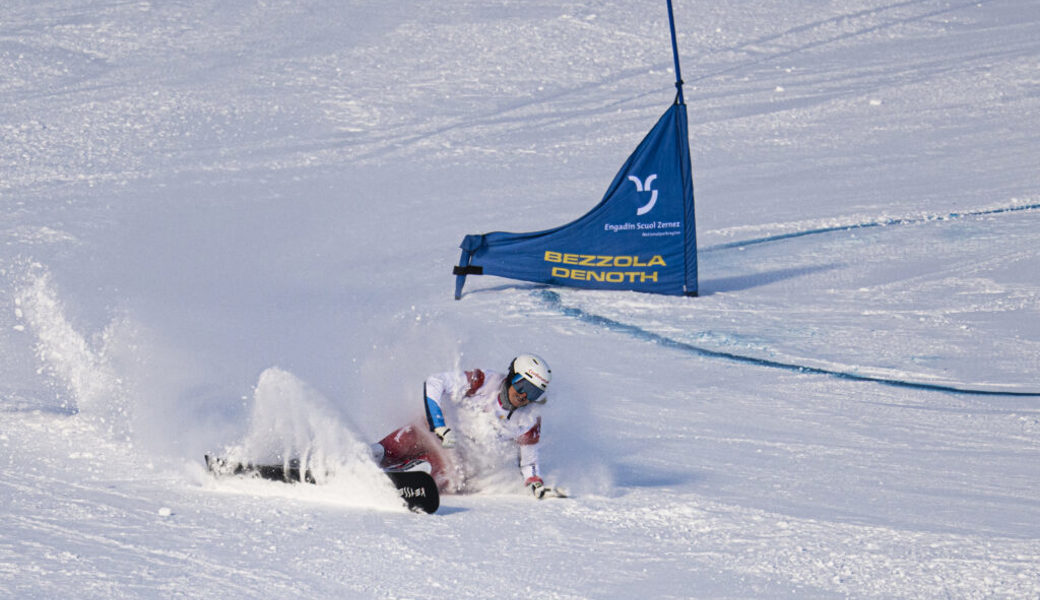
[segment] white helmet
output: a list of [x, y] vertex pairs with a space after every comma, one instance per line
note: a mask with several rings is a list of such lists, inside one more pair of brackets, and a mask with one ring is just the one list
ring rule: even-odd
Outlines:
[[544, 395], [551, 380], [551, 370], [546, 362], [538, 356], [530, 354], [522, 354], [513, 359], [510, 365], [507, 381], [519, 392], [525, 394], [530, 402], [545, 403], [546, 399]]

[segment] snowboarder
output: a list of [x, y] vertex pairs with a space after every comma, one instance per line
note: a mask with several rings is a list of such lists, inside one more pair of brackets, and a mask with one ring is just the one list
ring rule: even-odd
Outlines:
[[506, 374], [478, 369], [432, 374], [424, 382], [425, 420], [397, 429], [372, 446], [373, 456], [383, 469], [408, 468], [409, 463], [427, 464], [442, 493], [462, 492], [471, 477], [492, 466], [503, 453], [518, 453], [520, 470], [526, 486], [537, 499], [563, 495], [544, 484], [539, 472], [538, 454], [541, 426], [540, 408], [547, 400], [546, 391], [551, 379], [551, 370], [543, 358], [530, 354], [522, 354], [513, 359]]

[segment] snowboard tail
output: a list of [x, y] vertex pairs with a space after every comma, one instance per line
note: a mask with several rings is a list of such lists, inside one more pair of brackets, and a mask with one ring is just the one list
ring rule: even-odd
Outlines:
[[[289, 483], [317, 483], [310, 469], [302, 469], [298, 459], [292, 459], [286, 464], [256, 465], [230, 461], [226, 459], [205, 455], [206, 468], [217, 477], [245, 476]], [[384, 471], [408, 507], [416, 512], [434, 513], [439, 507], [439, 494], [437, 486], [431, 475], [423, 471], [411, 470], [407, 471], [388, 470]]]
[[430, 474], [422, 471], [384, 471], [410, 509], [417, 512], [434, 513], [439, 507], [439, 492], [436, 482]]

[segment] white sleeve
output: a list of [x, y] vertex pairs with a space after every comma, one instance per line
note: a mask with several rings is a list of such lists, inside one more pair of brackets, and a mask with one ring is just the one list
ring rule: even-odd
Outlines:
[[469, 387], [469, 381], [465, 372], [444, 372], [431, 375], [425, 380], [425, 384], [426, 397], [431, 398], [439, 403], [445, 394], [453, 400], [458, 401]]
[[460, 398], [468, 383], [467, 377], [464, 372], [445, 372], [428, 376], [424, 383], [424, 402], [426, 410], [427, 419], [431, 430], [446, 425], [442, 407], [442, 399], [446, 396], [456, 401]]
[[520, 445], [520, 469], [525, 481], [533, 477], [540, 477], [539, 462], [539, 450], [538, 444], [529, 444], [527, 445]]

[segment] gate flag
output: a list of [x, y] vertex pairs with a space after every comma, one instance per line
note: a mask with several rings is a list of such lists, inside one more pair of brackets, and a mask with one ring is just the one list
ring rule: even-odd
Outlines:
[[689, 148], [686, 106], [682, 100], [680, 79], [677, 100], [662, 116], [620, 169], [600, 202], [590, 212], [568, 224], [539, 232], [523, 233], [495, 232], [465, 236], [461, 244], [462, 254], [454, 273], [456, 277], [455, 299], [461, 298], [466, 275], [484, 274], [555, 285], [612, 290], [628, 290], [675, 295], [697, 295], [697, 267], [693, 184]]

